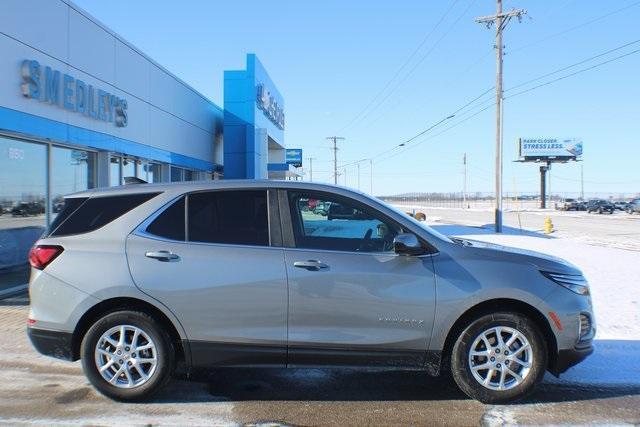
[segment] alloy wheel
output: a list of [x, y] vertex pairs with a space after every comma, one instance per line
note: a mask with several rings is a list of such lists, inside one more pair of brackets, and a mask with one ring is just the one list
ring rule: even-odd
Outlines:
[[533, 350], [525, 335], [513, 328], [502, 326], [498, 326], [486, 330], [477, 336], [470, 348], [468, 359], [469, 366], [475, 380], [486, 388], [500, 391], [513, 389], [523, 382], [530, 372], [533, 361]]
[[146, 383], [153, 375], [156, 369], [158, 360], [158, 354], [155, 343], [145, 331], [138, 327], [130, 325], [118, 325], [109, 329], [98, 339], [94, 354], [96, 366], [103, 379], [112, 385], [121, 388], [134, 388]]

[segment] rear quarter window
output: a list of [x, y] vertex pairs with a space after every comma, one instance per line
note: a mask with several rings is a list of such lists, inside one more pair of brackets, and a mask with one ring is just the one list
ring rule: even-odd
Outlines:
[[172, 240], [183, 241], [185, 240], [185, 198], [184, 196], [172, 204], [153, 220], [150, 225], [146, 228], [146, 232], [156, 236]]
[[[101, 197], [94, 197], [87, 199], [66, 216], [59, 221], [56, 227], [54, 226], [58, 219], [52, 224], [50, 236], [62, 236], [87, 233], [98, 229], [115, 220], [135, 208], [161, 193], [140, 193]], [[59, 216], [67, 209], [65, 200], [65, 207]]]

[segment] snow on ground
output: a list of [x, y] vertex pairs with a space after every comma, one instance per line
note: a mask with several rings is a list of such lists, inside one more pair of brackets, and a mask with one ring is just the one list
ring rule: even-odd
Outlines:
[[[590, 284], [597, 326], [595, 352], [585, 361], [562, 375], [560, 381], [587, 385], [610, 386], [625, 384], [640, 385], [640, 252], [586, 244], [573, 239], [555, 238], [533, 232], [505, 234], [499, 235], [487, 228], [452, 225], [430, 224], [433, 228], [443, 234], [496, 243], [508, 246], [524, 248], [564, 258], [579, 267], [587, 278]], [[546, 381], [559, 381], [550, 375], [547, 375]]]

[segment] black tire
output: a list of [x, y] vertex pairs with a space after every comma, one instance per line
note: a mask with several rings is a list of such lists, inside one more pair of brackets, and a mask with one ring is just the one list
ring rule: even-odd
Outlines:
[[[81, 345], [81, 359], [84, 372], [91, 383], [100, 393], [114, 400], [131, 402], [147, 400], [162, 388], [172, 377], [175, 367], [175, 354], [170, 337], [156, 320], [144, 312], [134, 311], [116, 311], [106, 315], [94, 323], [84, 336]], [[94, 353], [99, 340], [103, 334], [110, 329], [120, 325], [130, 325], [138, 328], [148, 335], [155, 344], [157, 360], [155, 370], [147, 381], [131, 388], [121, 388], [107, 382], [100, 373], [96, 364]]]
[[[458, 387], [468, 396], [481, 402], [494, 404], [512, 402], [523, 398], [530, 394], [543, 377], [547, 367], [547, 346], [542, 334], [534, 322], [526, 316], [515, 312], [499, 312], [497, 313], [484, 315], [471, 322], [459, 335], [453, 347], [451, 357], [451, 373]], [[474, 341], [485, 331], [500, 326], [515, 329], [525, 337], [531, 347], [532, 363], [529, 371], [522, 382], [507, 390], [493, 390], [482, 385], [473, 375], [469, 361], [469, 355]], [[512, 382], [515, 377], [510, 377]]]

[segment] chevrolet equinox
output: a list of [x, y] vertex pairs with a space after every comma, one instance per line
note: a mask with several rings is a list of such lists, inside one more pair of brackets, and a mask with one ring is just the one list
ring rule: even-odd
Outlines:
[[[230, 180], [194, 183], [140, 184], [81, 192], [67, 196], [63, 208], [30, 253], [31, 274], [28, 334], [35, 348], [42, 354], [73, 361], [80, 359], [86, 376], [97, 390], [110, 398], [126, 401], [145, 400], [177, 374], [187, 377], [197, 370], [216, 367], [330, 367], [423, 370], [433, 375], [450, 374], [463, 392], [481, 402], [509, 402], [529, 394], [547, 371], [558, 375], [591, 354], [595, 325], [588, 283], [576, 266], [545, 254], [445, 236], [375, 198], [345, 188], [302, 182]], [[328, 216], [315, 207], [328, 206]]]

